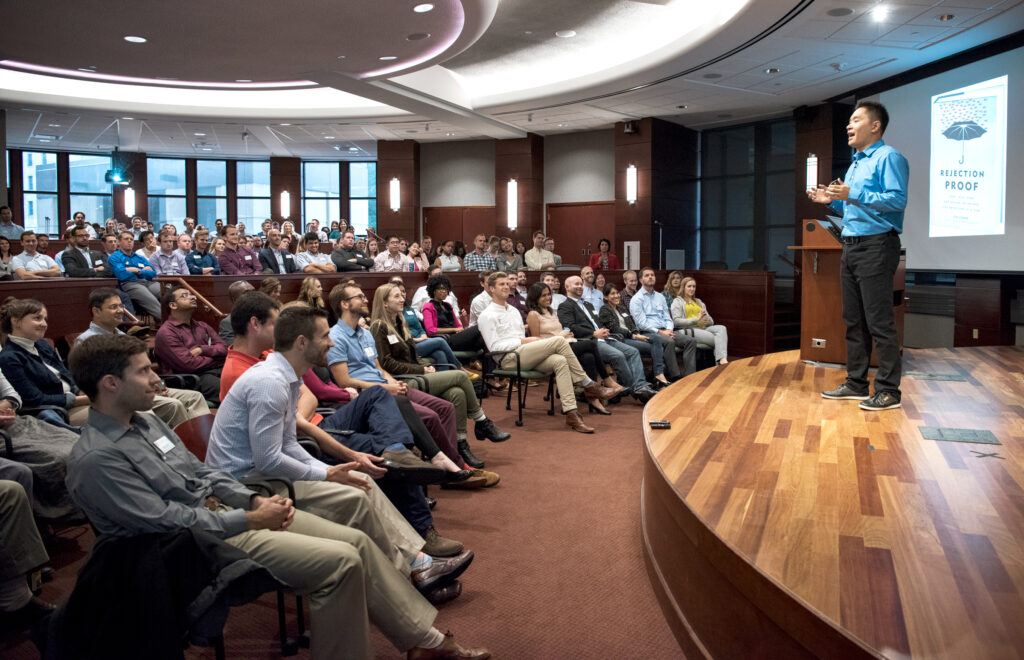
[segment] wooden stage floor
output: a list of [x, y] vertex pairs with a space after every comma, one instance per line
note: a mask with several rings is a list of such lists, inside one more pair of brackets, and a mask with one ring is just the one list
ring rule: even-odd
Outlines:
[[[642, 496], [644, 541], [650, 575], [666, 615], [688, 657], [747, 658], [839, 657], [1018, 658], [1024, 653], [1024, 347], [906, 350], [902, 409], [877, 412], [860, 411], [856, 401], [824, 400], [819, 393], [843, 381], [846, 370], [802, 363], [796, 350], [746, 359], [694, 374], [660, 393], [645, 409], [646, 463]], [[1001, 445], [924, 439], [919, 427], [944, 427], [990, 431]], [[671, 419], [672, 430], [651, 431], [647, 420]]]

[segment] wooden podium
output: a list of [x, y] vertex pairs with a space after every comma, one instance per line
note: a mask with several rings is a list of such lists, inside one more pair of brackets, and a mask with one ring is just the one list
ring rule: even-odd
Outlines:
[[[802, 245], [788, 247], [802, 255], [801, 272], [801, 333], [800, 356], [802, 360], [846, 364], [846, 328], [842, 318], [842, 297], [840, 277], [840, 263], [843, 245], [823, 226], [815, 219], [804, 219], [802, 223]], [[901, 257], [894, 279], [893, 289], [894, 312], [899, 340], [902, 348], [903, 330], [905, 275], [905, 252], [901, 251]], [[871, 366], [877, 366], [876, 357], [873, 350], [871, 360]]]

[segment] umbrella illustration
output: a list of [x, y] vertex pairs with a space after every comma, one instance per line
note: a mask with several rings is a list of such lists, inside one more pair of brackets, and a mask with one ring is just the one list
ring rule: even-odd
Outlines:
[[986, 129], [974, 121], [958, 121], [949, 126], [943, 133], [945, 137], [962, 142], [962, 153], [959, 163], [963, 165], [964, 159], [964, 150], [965, 146], [963, 143], [969, 140], [977, 138], [986, 133]]

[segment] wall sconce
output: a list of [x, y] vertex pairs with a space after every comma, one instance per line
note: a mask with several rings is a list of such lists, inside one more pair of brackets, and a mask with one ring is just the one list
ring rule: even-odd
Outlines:
[[635, 204], [637, 197], [637, 170], [636, 166], [631, 164], [626, 168], [626, 199], [629, 204]]
[[130, 187], [124, 188], [124, 214], [129, 217], [131, 217], [135, 215], [136, 202], [135, 191]]
[[818, 184], [818, 160], [815, 154], [811, 153], [810, 152], [806, 160], [806, 190], [816, 189]]
[[280, 216], [284, 219], [290, 218], [290, 194], [287, 190], [280, 193]]
[[390, 181], [390, 207], [392, 211], [397, 212], [401, 209], [401, 185], [399, 180], [397, 177], [393, 177]]
[[509, 179], [507, 186], [507, 205], [508, 209], [507, 222], [507, 226], [509, 230], [516, 230], [518, 223], [518, 185], [516, 179]]

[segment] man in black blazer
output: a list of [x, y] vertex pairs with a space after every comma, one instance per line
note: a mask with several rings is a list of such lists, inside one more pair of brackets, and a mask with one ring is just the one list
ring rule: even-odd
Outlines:
[[332, 261], [339, 272], [350, 271], [369, 271], [373, 269], [375, 263], [366, 254], [355, 247], [354, 233], [350, 230], [346, 230], [340, 239], [338, 247], [331, 254]]
[[567, 327], [577, 339], [595, 339], [602, 359], [611, 365], [619, 379], [633, 398], [644, 404], [656, 393], [644, 377], [643, 366], [638, 349], [611, 337], [609, 330], [600, 326], [597, 313], [589, 302], [582, 299], [583, 281], [578, 275], [565, 279], [567, 298], [557, 309], [558, 318], [563, 327]]
[[89, 235], [87, 229], [83, 226], [73, 226], [71, 230], [71, 244], [68, 249], [63, 252], [61, 260], [68, 277], [78, 278], [95, 277], [114, 277], [108, 264], [106, 255], [102, 252], [89, 249]]
[[264, 273], [283, 274], [293, 273], [299, 271], [294, 259], [294, 255], [282, 246], [282, 237], [279, 229], [274, 228], [269, 230], [267, 234], [267, 246], [259, 252], [258, 257]]

